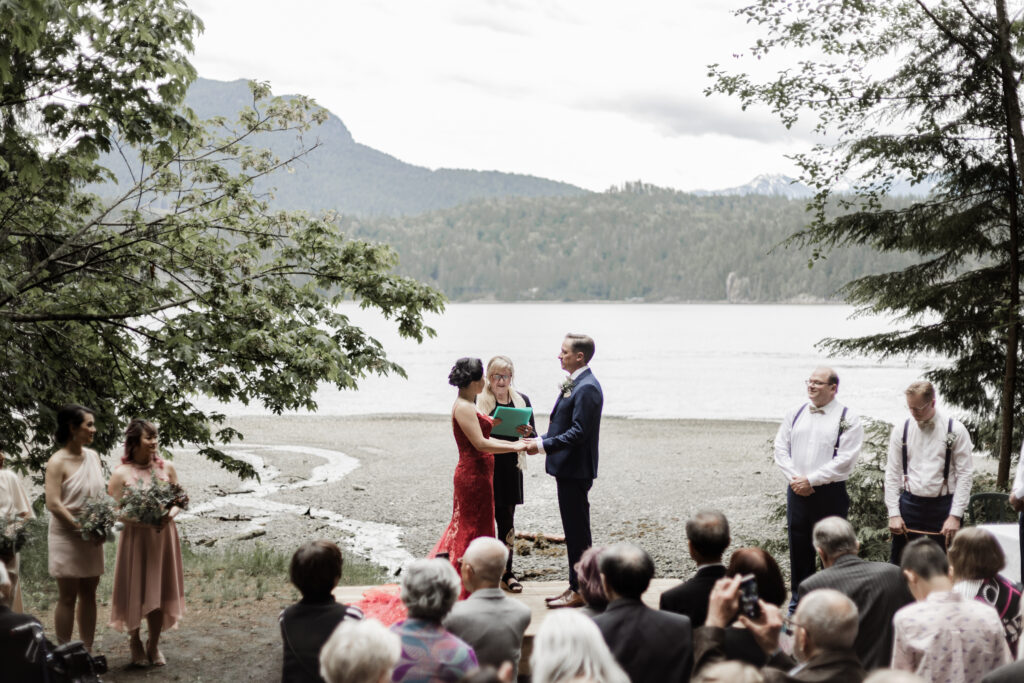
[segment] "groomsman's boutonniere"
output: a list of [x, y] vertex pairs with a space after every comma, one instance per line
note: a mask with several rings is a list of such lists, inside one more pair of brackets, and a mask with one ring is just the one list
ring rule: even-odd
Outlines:
[[844, 416], [839, 423], [839, 429], [840, 433], [844, 433], [852, 427], [852, 425]]
[[567, 398], [571, 396], [572, 390], [574, 387], [574, 381], [570, 378], [567, 377], [559, 386], [559, 389], [562, 395], [562, 397]]
[[956, 434], [950, 431], [945, 438], [945, 446], [950, 449], [951, 449], [955, 446], [957, 438]]

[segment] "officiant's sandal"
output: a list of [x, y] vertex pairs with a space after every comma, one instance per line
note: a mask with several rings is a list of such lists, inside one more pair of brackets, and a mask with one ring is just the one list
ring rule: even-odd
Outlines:
[[523, 585], [518, 581], [514, 574], [508, 572], [502, 579], [500, 585], [502, 589], [514, 594], [522, 593], [523, 589]]

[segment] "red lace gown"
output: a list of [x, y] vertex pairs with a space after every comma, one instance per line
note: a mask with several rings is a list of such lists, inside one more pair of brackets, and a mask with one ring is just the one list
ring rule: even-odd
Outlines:
[[[454, 498], [452, 520], [429, 556], [433, 557], [442, 552], [446, 552], [458, 572], [457, 560], [461, 558], [470, 542], [478, 536], [495, 537], [493, 481], [494, 456], [475, 449], [453, 417], [453, 430], [459, 453], [459, 460], [454, 473]], [[489, 437], [493, 425], [492, 418], [476, 413], [485, 439]]]
[[[435, 557], [442, 552], [446, 552], [457, 572], [459, 560], [472, 540], [481, 536], [495, 537], [493, 482], [494, 456], [476, 450], [453, 417], [453, 431], [459, 454], [459, 459], [454, 472], [453, 489], [453, 512], [451, 521], [428, 557]], [[383, 586], [366, 592], [361, 600], [354, 604], [366, 615], [377, 619], [387, 626], [405, 618], [406, 612], [393, 587]], [[476, 413], [485, 438], [489, 437], [493, 424], [492, 418]], [[464, 599], [469, 594], [463, 589], [460, 599]]]

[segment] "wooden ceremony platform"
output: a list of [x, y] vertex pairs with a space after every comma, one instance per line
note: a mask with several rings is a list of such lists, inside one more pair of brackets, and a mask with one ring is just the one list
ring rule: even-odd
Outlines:
[[[529, 661], [533, 639], [547, 615], [554, 611], [547, 608], [544, 598], [557, 595], [567, 588], [567, 581], [523, 581], [524, 590], [519, 595], [506, 593], [509, 597], [520, 601], [530, 608], [532, 617], [524, 638], [520, 668], [520, 674], [529, 674]], [[642, 598], [645, 604], [657, 610], [659, 604], [660, 595], [665, 591], [679, 584], [679, 579], [654, 579]], [[337, 601], [348, 604], [359, 601], [365, 592], [382, 586], [339, 586], [333, 593]], [[396, 595], [399, 589], [395, 586]]]

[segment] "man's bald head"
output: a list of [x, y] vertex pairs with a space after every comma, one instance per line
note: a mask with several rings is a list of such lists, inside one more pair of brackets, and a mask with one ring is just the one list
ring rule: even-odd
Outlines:
[[602, 553], [599, 566], [607, 587], [623, 598], [639, 599], [648, 586], [654, 574], [654, 563], [648, 553], [638, 546], [628, 543], [618, 543], [611, 546]]
[[806, 632], [815, 650], [835, 650], [852, 648], [857, 635], [859, 618], [857, 606], [849, 597], [834, 589], [819, 589], [810, 592], [799, 602], [794, 619]]
[[491, 537], [478, 537], [471, 542], [463, 556], [463, 563], [468, 563], [472, 568], [477, 580], [486, 587], [497, 587], [505, 570], [509, 550], [501, 541]]

